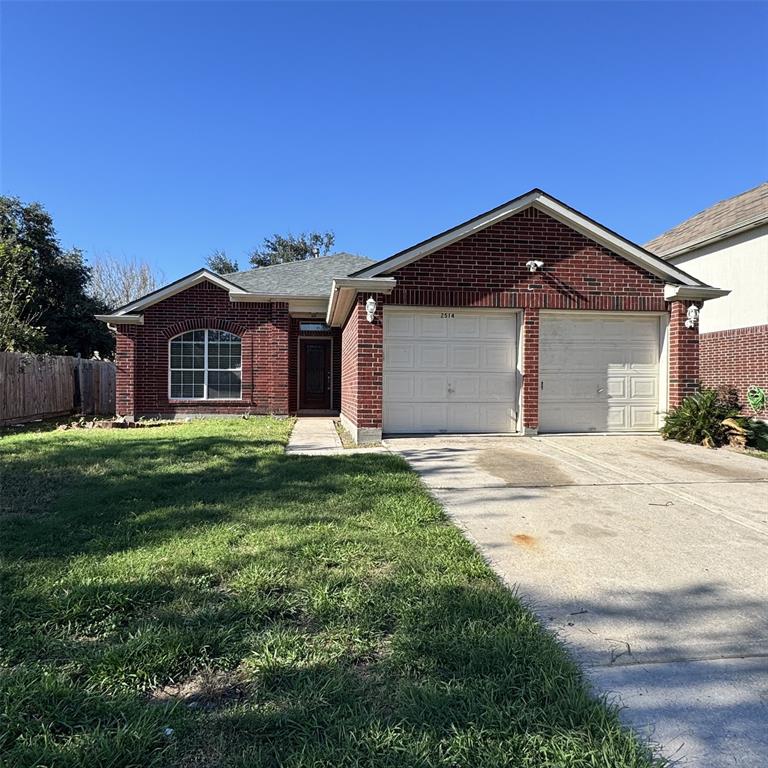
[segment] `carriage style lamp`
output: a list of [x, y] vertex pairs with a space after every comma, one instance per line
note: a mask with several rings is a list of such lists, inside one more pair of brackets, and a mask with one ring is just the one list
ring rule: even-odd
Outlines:
[[699, 318], [700, 313], [699, 309], [696, 305], [692, 305], [687, 308], [685, 326], [687, 328], [693, 328], [697, 325]]
[[377, 302], [372, 296], [368, 298], [365, 304], [366, 316], [367, 321], [371, 324], [374, 320], [375, 314], [377, 307]]

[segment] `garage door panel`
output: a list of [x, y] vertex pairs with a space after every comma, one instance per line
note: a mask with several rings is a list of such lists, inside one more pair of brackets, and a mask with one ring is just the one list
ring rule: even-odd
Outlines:
[[[623, 399], [627, 397], [627, 379], [623, 376], [608, 376], [605, 385], [605, 394], [608, 398]], [[602, 394], [598, 389], [597, 395]]]
[[497, 343], [485, 343], [479, 348], [481, 356], [480, 365], [484, 371], [513, 371], [516, 365], [515, 354], [515, 347], [507, 343]]
[[656, 430], [658, 418], [659, 317], [578, 315], [564, 313], [559, 315], [542, 314], [540, 341], [540, 374], [542, 385], [539, 414], [541, 431], [617, 431]]
[[431, 314], [416, 315], [414, 324], [416, 332], [415, 334], [417, 338], [447, 338], [449, 330], [448, 324], [445, 319], [440, 317], [440, 313]]
[[516, 384], [514, 376], [502, 375], [486, 374], [481, 380], [481, 395], [483, 400], [495, 402], [513, 403], [516, 393]]
[[390, 432], [506, 432], [515, 430], [517, 389], [516, 354], [516, 319], [513, 314], [463, 311], [422, 311], [408, 312], [384, 309], [384, 430]]
[[445, 369], [448, 365], [448, 348], [446, 344], [430, 342], [426, 342], [414, 346], [415, 368], [422, 369]]
[[400, 374], [388, 374], [385, 378], [384, 384], [385, 398], [390, 398], [394, 400], [411, 400], [415, 398], [416, 394], [416, 378], [413, 374], [404, 373]]
[[432, 374], [424, 373], [418, 374], [404, 373], [387, 373], [384, 377], [384, 402], [410, 401], [417, 402], [426, 402], [447, 399], [449, 392], [449, 382], [448, 377], [445, 373]]
[[412, 344], [405, 342], [389, 342], [384, 345], [384, 352], [385, 356], [391, 363], [393, 367], [400, 369], [405, 368], [412, 369], [414, 366], [414, 348]]
[[478, 316], [465, 315], [459, 314], [455, 318], [451, 318], [450, 329], [452, 338], [472, 338], [476, 339], [481, 337], [481, 322]]
[[488, 314], [481, 317], [481, 321], [483, 329], [483, 337], [487, 339], [504, 339], [502, 340], [514, 339], [516, 335], [516, 319], [514, 315], [497, 315]]
[[634, 430], [655, 430], [658, 418], [657, 409], [655, 405], [630, 405], [628, 408], [630, 420], [630, 428]]
[[463, 375], [454, 373], [451, 377], [451, 399], [455, 400], [466, 399], [471, 399], [477, 401], [481, 395], [481, 383], [479, 377], [474, 374]]
[[599, 387], [605, 386], [599, 377], [593, 374], [574, 374], [564, 377], [557, 376], [542, 378], [541, 400], [566, 403], [569, 401], [588, 400], [594, 399], [596, 393]]
[[437, 403], [395, 403], [388, 406], [388, 431], [406, 433], [419, 431], [424, 432], [437, 432], [444, 431], [447, 418], [446, 405]]
[[627, 406], [609, 405], [605, 409], [606, 418], [605, 421], [607, 431], [614, 430], [628, 429], [627, 418]]
[[481, 364], [481, 350], [477, 344], [472, 345], [466, 344], [458, 344], [454, 343], [450, 348], [450, 367], [453, 369], [464, 369], [477, 370]]
[[412, 315], [404, 314], [393, 315], [388, 319], [387, 326], [387, 340], [393, 340], [399, 338], [403, 338], [410, 339], [414, 337], [415, 329], [415, 319]]
[[630, 397], [634, 399], [646, 399], [652, 401], [654, 405], [658, 399], [658, 382], [656, 378], [633, 376], [629, 377], [630, 387]]

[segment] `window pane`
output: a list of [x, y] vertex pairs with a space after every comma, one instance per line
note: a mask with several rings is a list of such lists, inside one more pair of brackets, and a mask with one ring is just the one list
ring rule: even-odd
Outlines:
[[239, 372], [221, 371], [210, 371], [208, 382], [208, 396], [210, 399], [233, 398], [241, 398], [241, 384]]
[[171, 387], [171, 398], [180, 398], [182, 395], [182, 386], [178, 383], [172, 382]]

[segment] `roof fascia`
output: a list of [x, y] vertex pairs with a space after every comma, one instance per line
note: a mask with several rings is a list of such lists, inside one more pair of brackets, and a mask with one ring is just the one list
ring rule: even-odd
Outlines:
[[396, 286], [396, 279], [391, 277], [375, 278], [353, 278], [348, 277], [335, 279], [333, 282], [326, 313], [326, 323], [332, 327], [338, 327], [346, 320], [358, 294], [362, 292], [368, 292], [389, 295]]
[[718, 298], [729, 295], [732, 291], [708, 286], [687, 286], [676, 284], [666, 284], [664, 290], [664, 297], [666, 301], [687, 300], [705, 301]]
[[101, 314], [95, 316], [97, 320], [110, 324], [117, 325], [144, 325], [144, 319], [143, 315], [127, 314], [122, 315], [118, 314]]
[[115, 310], [114, 315], [121, 315], [142, 310], [204, 281], [210, 282], [227, 291], [232, 295], [239, 295], [247, 293], [244, 289], [206, 269], [201, 269], [177, 280], [130, 303]]

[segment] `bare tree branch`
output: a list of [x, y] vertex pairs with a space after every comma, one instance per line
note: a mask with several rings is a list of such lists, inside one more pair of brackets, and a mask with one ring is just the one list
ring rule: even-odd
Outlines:
[[91, 276], [89, 288], [91, 295], [105, 304], [112, 310], [129, 303], [158, 288], [164, 280], [164, 274], [147, 262], [134, 258], [120, 258], [107, 253], [95, 256], [91, 261]]

